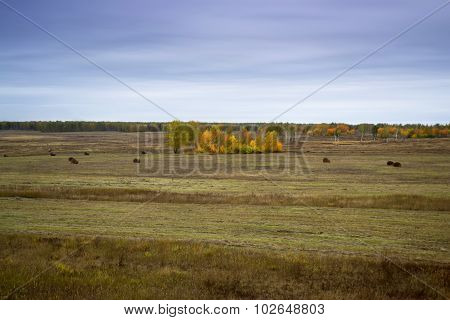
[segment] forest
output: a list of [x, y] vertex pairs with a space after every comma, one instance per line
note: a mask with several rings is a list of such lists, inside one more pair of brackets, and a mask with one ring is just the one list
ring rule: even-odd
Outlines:
[[[332, 137], [336, 140], [343, 136], [352, 137], [357, 137], [361, 139], [381, 139], [432, 138], [447, 137], [450, 129], [450, 124], [436, 124], [432, 125], [422, 124], [388, 124], [384, 123], [372, 124], [367, 123], [357, 124], [331, 123], [309, 124], [287, 123], [209, 123], [195, 122], [191, 121], [186, 123], [207, 128], [214, 126], [223, 131], [229, 132], [240, 131], [242, 127], [250, 131], [256, 132], [262, 128], [266, 128], [271, 126], [276, 127], [280, 136], [279, 127], [284, 133], [292, 136], [296, 135], [325, 137], [328, 136]], [[117, 122], [75, 121], [24, 121], [20, 122], [0, 121], [0, 130], [30, 130], [44, 132], [85, 132], [106, 131], [129, 132], [154, 132], [169, 131], [171, 122]]]

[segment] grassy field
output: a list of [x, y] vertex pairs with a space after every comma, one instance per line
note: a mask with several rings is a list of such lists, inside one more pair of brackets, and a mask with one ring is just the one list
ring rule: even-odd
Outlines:
[[[0, 288], [3, 298], [16, 299], [230, 299], [422, 299], [436, 298], [442, 299], [442, 295], [448, 295], [450, 273], [447, 265], [422, 262], [418, 263], [398, 261], [394, 264], [381, 258], [327, 254], [288, 253], [284, 254], [240, 248], [232, 248], [201, 242], [185, 242], [141, 239], [124, 239], [14, 235], [2, 235], [0, 239], [0, 248], [3, 255], [0, 272], [1, 279]], [[15, 288], [26, 281], [27, 286]], [[40, 277], [32, 278], [41, 271]], [[410, 273], [422, 281], [412, 277]]]
[[[289, 152], [272, 155], [220, 155], [170, 154], [163, 144], [161, 135], [154, 133], [146, 137], [123, 133], [72, 133], [0, 132], [0, 159], [0, 295], [9, 298], [290, 298], [441, 298], [449, 296], [450, 251], [450, 139], [409, 140], [389, 143], [348, 141], [307, 141], [301, 146], [292, 146]], [[386, 160], [401, 161], [402, 168], [386, 167]], [[33, 275], [47, 269], [42, 276], [21, 288]], [[155, 164], [171, 170], [155, 172], [147, 169]], [[67, 161], [70, 155], [81, 162], [74, 166]], [[285, 163], [296, 164], [291, 170], [282, 170]], [[185, 171], [200, 164], [205, 170]], [[329, 157], [331, 164], [322, 163], [322, 157]], [[131, 161], [138, 156], [142, 160], [139, 165]], [[48, 148], [57, 154], [49, 157]], [[142, 156], [137, 150], [148, 152]]]

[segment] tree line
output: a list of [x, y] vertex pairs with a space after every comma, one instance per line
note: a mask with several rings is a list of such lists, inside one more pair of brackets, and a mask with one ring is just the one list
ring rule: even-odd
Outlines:
[[163, 131], [164, 124], [160, 122], [156, 123], [138, 122], [125, 122], [81, 121], [28, 121], [20, 122], [0, 121], [0, 130], [28, 130], [44, 132], [81, 132], [104, 131], [135, 132], [139, 131], [143, 132], [156, 131]]
[[[283, 123], [276, 123], [272, 124], [262, 123], [235, 123], [231, 124], [211, 123], [197, 123], [197, 125], [206, 126], [215, 126], [223, 132], [234, 132], [243, 128], [250, 132], [256, 132], [263, 129], [267, 132], [275, 130], [279, 136], [286, 134], [292, 137], [300, 135], [307, 136], [331, 137], [337, 140], [344, 136], [352, 136], [362, 139], [396, 139], [419, 138], [431, 138], [448, 137], [450, 126], [449, 124], [436, 124], [432, 125], [416, 124], [407, 124], [399, 125], [378, 123], [380, 124], [359, 124], [355, 125], [340, 123], [305, 124]], [[102, 131], [137, 132], [160, 132], [170, 130], [170, 123], [160, 122], [119, 122], [75, 121], [26, 121], [20, 122], [4, 121], [0, 121], [0, 130], [31, 130], [45, 132], [79, 132]]]

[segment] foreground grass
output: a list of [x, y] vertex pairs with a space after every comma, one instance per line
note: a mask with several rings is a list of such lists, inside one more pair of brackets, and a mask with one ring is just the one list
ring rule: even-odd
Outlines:
[[383, 252], [391, 256], [412, 259], [449, 262], [449, 246], [450, 240], [449, 213], [445, 211], [426, 211], [313, 207], [221, 204], [147, 203], [46, 199], [0, 198], [0, 232], [26, 232], [74, 235], [103, 235], [121, 237], [144, 237], [148, 238], [204, 241], [263, 250], [296, 252], [303, 251], [315, 251], [373, 255]]
[[[88, 238], [68, 238], [22, 235], [0, 235], [0, 296], [10, 299], [442, 299], [450, 294], [450, 268], [449, 264], [417, 263], [401, 261], [390, 262], [381, 258], [353, 257], [338, 255], [264, 253], [256, 251], [200, 243], [165, 241]], [[26, 286], [16, 289], [47, 268], [40, 276], [33, 279]]]

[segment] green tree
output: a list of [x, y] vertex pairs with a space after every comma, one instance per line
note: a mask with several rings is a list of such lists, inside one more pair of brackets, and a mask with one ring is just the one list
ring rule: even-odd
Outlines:
[[173, 149], [174, 153], [179, 153], [181, 147], [191, 145], [192, 147], [195, 143], [196, 137], [196, 126], [192, 123], [185, 123], [178, 120], [174, 120], [168, 124], [168, 143]]
[[377, 125], [373, 125], [372, 128], [372, 132], [373, 140], [376, 140], [378, 132], [379, 127], [378, 123]]
[[364, 135], [366, 131], [366, 126], [365, 124], [361, 124], [359, 125], [358, 126], [358, 130], [360, 134], [360, 142], [362, 142], [364, 137]]

